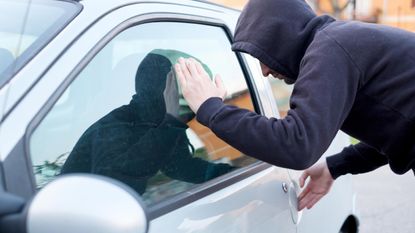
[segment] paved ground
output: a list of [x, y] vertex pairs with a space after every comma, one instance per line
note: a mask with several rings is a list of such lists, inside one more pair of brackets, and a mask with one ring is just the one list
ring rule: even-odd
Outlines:
[[353, 178], [355, 189], [358, 195], [357, 200], [357, 206], [360, 212], [361, 222], [360, 229], [360, 233], [415, 233], [415, 178], [413, 172], [409, 172], [402, 176], [396, 175], [391, 172], [387, 166], [370, 173], [362, 175], [358, 175]]

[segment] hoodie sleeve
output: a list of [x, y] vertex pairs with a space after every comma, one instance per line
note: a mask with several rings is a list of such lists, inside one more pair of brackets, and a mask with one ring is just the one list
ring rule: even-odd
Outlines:
[[355, 145], [351, 145], [343, 149], [343, 151], [335, 155], [327, 157], [326, 159], [329, 170], [333, 178], [335, 179], [342, 175], [349, 173], [353, 174], [357, 174], [369, 172], [374, 170], [388, 163], [386, 156], [380, 153], [375, 149], [366, 144], [362, 143], [359, 143]]
[[177, 138], [176, 144], [174, 148], [172, 156], [170, 156], [169, 160], [165, 162], [161, 168], [162, 172], [171, 178], [187, 182], [194, 183], [201, 183], [209, 180], [226, 173], [236, 168], [227, 164], [221, 163], [216, 164], [193, 156], [189, 149], [189, 144], [190, 144], [184, 131], [183, 131], [182, 135]]
[[307, 168], [317, 161], [328, 147], [351, 109], [358, 87], [360, 72], [347, 53], [337, 42], [329, 37], [325, 32], [320, 32], [308, 48], [300, 66], [300, 73], [293, 90], [290, 104], [291, 108], [284, 119], [266, 118], [255, 113], [232, 106], [225, 105], [219, 98], [210, 98], [202, 104], [197, 113], [197, 120], [208, 127], [219, 137], [242, 152], [246, 154], [277, 166], [293, 169], [303, 169]]

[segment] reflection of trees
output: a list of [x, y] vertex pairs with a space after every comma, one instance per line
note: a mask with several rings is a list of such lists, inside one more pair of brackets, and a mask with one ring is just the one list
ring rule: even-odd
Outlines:
[[69, 151], [58, 156], [55, 160], [51, 162], [52, 161], [45, 160], [42, 164], [33, 166], [35, 177], [36, 175], [38, 189], [39, 188], [41, 188], [54, 179], [59, 174], [64, 163], [66, 159], [69, 154]]

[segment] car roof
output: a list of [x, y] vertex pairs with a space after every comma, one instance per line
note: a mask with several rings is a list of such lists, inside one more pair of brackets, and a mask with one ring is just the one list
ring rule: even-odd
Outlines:
[[240, 12], [240, 10], [226, 6], [216, 3], [204, 0], [104, 0], [106, 1], [98, 0], [64, 0], [62, 1], [74, 2], [78, 2], [82, 4], [82, 5], [93, 4], [93, 5], [100, 4], [104, 4], [108, 6], [117, 7], [124, 5], [127, 5], [137, 3], [167, 3], [172, 4], [192, 6], [201, 7], [212, 10], [216, 11], [227, 12], [231, 11], [235, 13], [236, 12]]

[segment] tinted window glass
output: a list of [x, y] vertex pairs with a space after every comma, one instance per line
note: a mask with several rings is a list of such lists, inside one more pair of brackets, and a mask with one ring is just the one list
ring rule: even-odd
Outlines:
[[69, 2], [45, 0], [0, 0], [0, 85], [5, 82], [7, 77], [11, 75], [28, 61], [31, 56], [48, 42], [51, 37], [64, 26], [66, 22], [72, 18], [79, 10], [79, 5]]
[[209, 180], [255, 162], [255, 160], [242, 154], [218, 138], [207, 128], [197, 122], [182, 95], [172, 67], [179, 57], [192, 57], [200, 61], [210, 75], [220, 73], [229, 92], [224, 102], [253, 110], [253, 106], [244, 76], [236, 55], [231, 51], [230, 43], [224, 30], [219, 27], [195, 24], [159, 22], [145, 24], [129, 28], [110, 41], [83, 70], [63, 94], [31, 136], [30, 147], [36, 180], [39, 188], [58, 175], [77, 172], [93, 173], [108, 176], [122, 181], [142, 195], [147, 203], [153, 203], [196, 186]]

